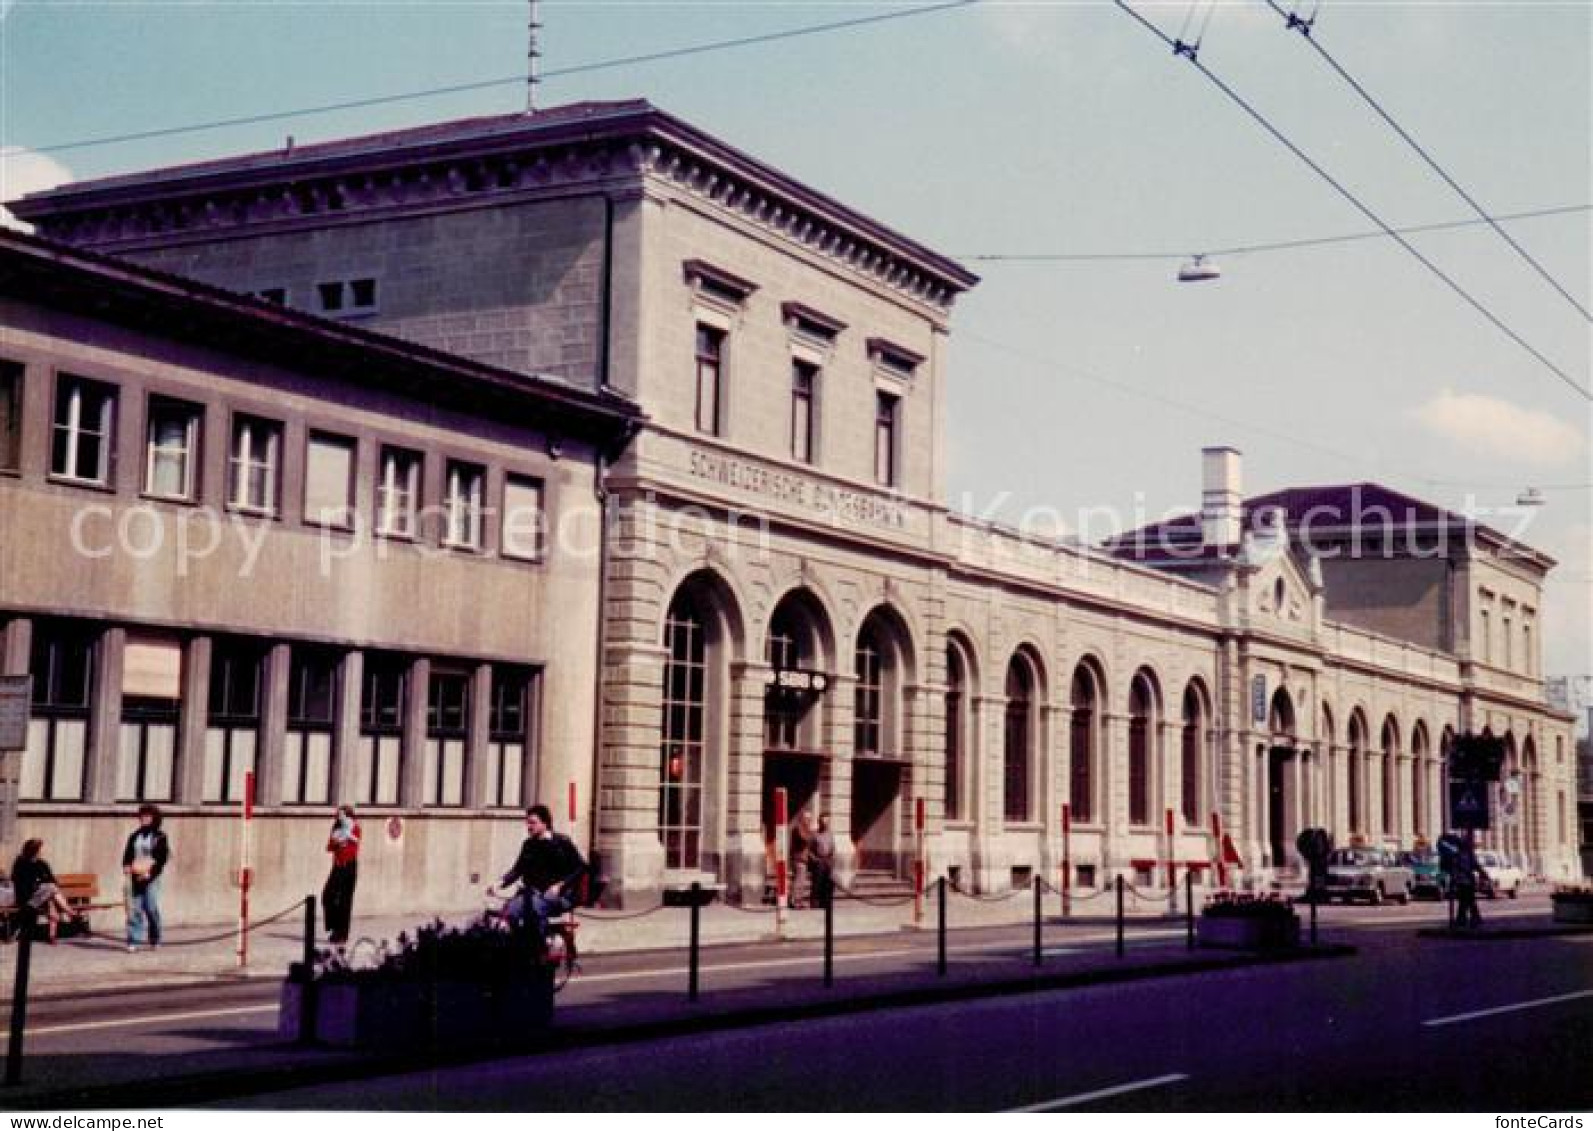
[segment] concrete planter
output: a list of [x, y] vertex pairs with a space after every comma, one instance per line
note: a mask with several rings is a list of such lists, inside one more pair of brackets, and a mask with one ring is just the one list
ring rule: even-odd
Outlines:
[[1211, 948], [1258, 950], [1288, 949], [1298, 946], [1300, 937], [1300, 922], [1297, 914], [1284, 917], [1237, 917], [1202, 915], [1197, 923], [1197, 940], [1202, 947]]
[[1552, 909], [1553, 921], [1559, 923], [1593, 925], [1593, 898], [1586, 896], [1552, 896]]
[[[513, 1044], [548, 1026], [551, 1021], [553, 992], [550, 978], [503, 984], [456, 982], [429, 983], [398, 981], [324, 982], [316, 986], [315, 1035], [319, 1043], [339, 1047], [424, 1050], [479, 1045]], [[282, 985], [278, 1035], [285, 1040], [297, 1039], [304, 1003], [304, 984], [287, 979]]]

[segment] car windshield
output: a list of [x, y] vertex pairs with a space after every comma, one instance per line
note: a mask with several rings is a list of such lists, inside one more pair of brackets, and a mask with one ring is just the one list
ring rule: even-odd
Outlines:
[[1339, 866], [1372, 866], [1381, 863], [1380, 854], [1370, 850], [1356, 849], [1340, 849], [1331, 854], [1329, 858], [1329, 864]]

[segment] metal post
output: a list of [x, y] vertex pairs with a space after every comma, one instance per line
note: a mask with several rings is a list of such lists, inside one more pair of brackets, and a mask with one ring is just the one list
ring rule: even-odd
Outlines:
[[943, 978], [947, 973], [947, 922], [948, 882], [946, 876], [941, 876], [938, 880], [938, 958], [937, 973]]
[[1033, 879], [1033, 904], [1034, 908], [1033, 925], [1033, 964], [1036, 968], [1042, 965], [1042, 924], [1041, 913], [1042, 885], [1040, 876], [1036, 875]]
[[1062, 915], [1066, 918], [1071, 916], [1071, 885], [1072, 873], [1070, 840], [1071, 836], [1071, 805], [1063, 802], [1061, 814], [1062, 840], [1061, 887]]
[[834, 973], [834, 900], [832, 895], [824, 903], [824, 973], [823, 984], [827, 987], [833, 986]]
[[36, 922], [35, 916], [23, 910], [17, 915], [18, 930], [17, 961], [11, 1009], [8, 1050], [5, 1073], [5, 1085], [10, 1086], [20, 1085], [26, 1019], [33, 930]]
[[1195, 950], [1195, 919], [1193, 903], [1193, 869], [1186, 869], [1185, 876], [1186, 902], [1186, 949]]
[[699, 997], [700, 920], [701, 900], [701, 885], [699, 881], [694, 881], [691, 886], [688, 1000], [695, 1003]]
[[1124, 927], [1125, 891], [1123, 878], [1120, 873], [1116, 878], [1116, 953], [1119, 958], [1123, 957], [1125, 953]]
[[317, 987], [314, 975], [316, 927], [317, 917], [317, 898], [314, 894], [306, 895], [304, 906], [303, 946], [301, 975], [303, 979], [301, 996], [298, 1039], [300, 1044], [312, 1044], [316, 1034]]

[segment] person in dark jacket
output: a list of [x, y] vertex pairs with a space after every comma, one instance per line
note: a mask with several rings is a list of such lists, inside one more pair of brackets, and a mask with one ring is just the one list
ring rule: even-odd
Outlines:
[[[511, 920], [518, 924], [524, 924], [528, 916], [534, 921], [538, 939], [546, 939], [549, 918], [568, 912], [574, 905], [575, 889], [587, 867], [579, 850], [569, 838], [553, 831], [551, 813], [545, 805], [537, 804], [528, 809], [526, 817], [527, 836], [513, 865], [500, 881], [498, 888], [507, 888], [517, 882], [521, 884], [521, 891], [510, 903], [508, 910]], [[497, 888], [489, 888], [489, 894], [496, 894]]]
[[26, 840], [12, 866], [12, 880], [17, 908], [27, 908], [35, 914], [43, 914], [47, 920], [48, 943], [56, 944], [59, 923], [62, 919], [75, 920], [81, 917], [73, 909], [61, 891], [52, 869], [42, 856], [43, 840], [36, 838]]
[[358, 858], [361, 840], [361, 831], [353, 807], [345, 805], [339, 808], [332, 824], [327, 847], [333, 858], [332, 868], [322, 892], [325, 925], [332, 945], [339, 946], [346, 944], [351, 926], [353, 898], [357, 882]]
[[127, 840], [122, 859], [123, 870], [126, 877], [127, 947], [129, 952], [135, 951], [147, 940], [151, 948], [159, 947], [161, 940], [161, 918], [159, 900], [162, 877], [170, 857], [169, 840], [161, 828], [162, 818], [159, 808], [146, 803], [138, 809], [139, 825]]

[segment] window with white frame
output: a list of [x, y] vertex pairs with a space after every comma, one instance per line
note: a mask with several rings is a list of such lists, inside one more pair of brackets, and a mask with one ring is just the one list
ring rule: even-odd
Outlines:
[[815, 457], [815, 426], [818, 386], [820, 370], [818, 366], [798, 359], [792, 361], [791, 424], [791, 456], [795, 461], [812, 464]]
[[361, 750], [357, 772], [357, 794], [361, 805], [393, 805], [398, 803], [408, 679], [410, 664], [405, 658], [378, 654], [366, 654], [363, 674], [360, 715]]
[[418, 515], [421, 502], [421, 488], [423, 458], [420, 453], [396, 447], [383, 447], [381, 456], [376, 492], [376, 529], [378, 534], [389, 537], [413, 538], [418, 536]]
[[723, 397], [725, 331], [700, 322], [696, 328], [696, 352], [695, 428], [700, 432], [714, 436], [721, 435], [723, 427], [722, 406]]
[[898, 443], [900, 397], [894, 394], [876, 390], [875, 445], [875, 461], [874, 472], [875, 482], [882, 486], [897, 487], [899, 458]]
[[485, 806], [517, 808], [523, 801], [522, 785], [528, 741], [532, 675], [527, 669], [495, 666], [492, 673], [488, 739], [488, 757]]
[[81, 378], [63, 375], [58, 382], [53, 425], [51, 475], [89, 485], [109, 486], [111, 479], [116, 393], [114, 387]]
[[526, 476], [508, 475], [505, 480], [502, 522], [501, 552], [504, 556], [529, 560], [539, 560], [544, 554], [546, 517], [544, 511], [544, 489], [541, 481]]
[[171, 801], [174, 796], [177, 766], [180, 700], [173, 697], [141, 696], [124, 696], [122, 709], [116, 797], [118, 801]]
[[244, 797], [245, 775], [255, 769], [261, 711], [261, 679], [263, 650], [257, 643], [217, 639], [212, 649], [201, 801], [215, 803], [240, 802]]
[[26, 747], [23, 753], [19, 794], [23, 800], [82, 801], [93, 686], [94, 636], [81, 625], [40, 619], [34, 622], [29, 671], [32, 677], [31, 704]]
[[459, 806], [464, 804], [464, 789], [471, 709], [471, 678], [468, 672], [432, 669], [429, 680], [427, 707], [427, 732], [423, 766], [423, 804], [430, 806]]
[[283, 430], [280, 422], [240, 414], [234, 421], [229, 461], [228, 503], [232, 508], [260, 514], [276, 514], [278, 507], [280, 460]]
[[445, 482], [445, 512], [446, 516], [445, 545], [456, 548], [478, 550], [483, 547], [483, 516], [485, 493], [485, 469], [480, 466], [451, 460], [447, 466]]
[[196, 471], [198, 466], [202, 411], [197, 405], [161, 397], [151, 397], [148, 408], [146, 438], [145, 493], [154, 497], [171, 500], [192, 501], [197, 497]]
[[304, 497], [304, 517], [307, 522], [344, 529], [350, 528], [354, 521], [354, 491], [356, 443], [352, 438], [312, 431], [307, 440]]
[[324, 804], [329, 801], [335, 716], [335, 694], [338, 658], [332, 651], [307, 646], [293, 645], [290, 658], [286, 736], [283, 772], [283, 801], [289, 804]]

